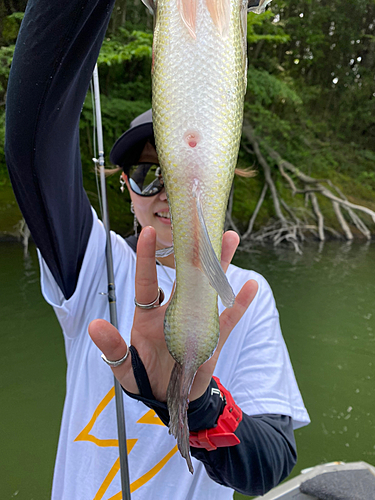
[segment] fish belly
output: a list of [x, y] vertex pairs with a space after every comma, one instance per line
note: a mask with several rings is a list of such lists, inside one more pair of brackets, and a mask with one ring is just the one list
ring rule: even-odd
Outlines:
[[173, 298], [165, 314], [164, 329], [167, 346], [176, 363], [168, 389], [167, 399], [170, 416], [170, 432], [176, 436], [181, 453], [187, 460], [191, 471], [186, 412], [189, 392], [197, 369], [212, 355], [219, 339], [219, 322], [216, 292], [202, 270], [199, 253], [199, 221], [194, 190], [198, 190], [207, 232], [216, 256], [220, 260], [222, 236], [227, 203], [236, 164], [242, 126], [244, 85], [244, 64], [239, 2], [230, 2], [231, 20], [227, 34], [222, 36], [213, 22], [205, 0], [197, 0], [195, 39], [182, 22], [176, 1], [158, 0], [154, 42], [153, 86], [153, 118], [156, 146], [166, 188], [171, 215], [176, 271], [176, 286]]

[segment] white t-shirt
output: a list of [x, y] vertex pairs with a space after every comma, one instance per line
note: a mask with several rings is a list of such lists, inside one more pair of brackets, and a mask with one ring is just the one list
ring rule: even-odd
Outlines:
[[[40, 258], [42, 291], [47, 302], [53, 306], [63, 330], [67, 360], [67, 390], [55, 467], [52, 500], [121, 500], [113, 378], [111, 370], [100, 358], [100, 352], [88, 335], [88, 325], [94, 318], [110, 319], [107, 296], [107, 276], [105, 258], [105, 230], [93, 211], [94, 222], [75, 293], [69, 300], [65, 299], [42, 258]], [[279, 325], [279, 317], [271, 290], [265, 279], [256, 272], [243, 270], [231, 265], [226, 274], [236, 294], [248, 279], [255, 279], [259, 285], [257, 294], [247, 312], [232, 332], [221, 353], [215, 372], [241, 409], [249, 415], [268, 413], [290, 415], [296, 428], [306, 425], [309, 419], [300, 394]], [[179, 500], [230, 500], [234, 491], [212, 481], [199, 461], [193, 459], [194, 475], [189, 474], [186, 463], [177, 450], [176, 442], [154, 412], [141, 403], [129, 398], [124, 392], [124, 400], [131, 494], [133, 500], [149, 500], [155, 498]], [[135, 254], [121, 236], [111, 233], [116, 289], [119, 332], [129, 344], [134, 309]], [[175, 274], [174, 270], [157, 266], [159, 284], [169, 298]], [[223, 308], [219, 300], [220, 313]]]

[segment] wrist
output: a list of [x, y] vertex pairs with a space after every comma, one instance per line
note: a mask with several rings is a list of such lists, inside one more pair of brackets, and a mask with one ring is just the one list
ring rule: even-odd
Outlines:
[[201, 430], [197, 432], [190, 432], [190, 446], [198, 448], [204, 448], [208, 451], [216, 450], [219, 447], [235, 446], [241, 442], [234, 433], [242, 419], [242, 411], [235, 403], [232, 396], [229, 391], [222, 386], [219, 379], [215, 377], [212, 377], [216, 383], [221, 396], [224, 401], [224, 408], [218, 419], [216, 424], [214, 427]]
[[190, 432], [197, 432], [204, 429], [208, 429], [215, 426], [219, 417], [222, 413], [224, 409], [225, 403], [215, 379], [211, 377], [211, 381], [204, 394], [197, 399], [189, 403], [188, 412], [187, 410], [189, 428]]

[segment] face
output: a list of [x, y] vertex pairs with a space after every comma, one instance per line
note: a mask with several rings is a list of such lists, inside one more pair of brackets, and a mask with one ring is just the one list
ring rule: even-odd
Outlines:
[[[172, 245], [172, 238], [171, 225], [169, 213], [169, 209], [165, 189], [164, 187], [161, 192], [153, 196], [142, 196], [137, 194], [130, 188], [128, 179], [125, 174], [122, 174], [128, 188], [134, 207], [135, 214], [139, 222], [142, 227], [148, 226], [152, 226], [156, 229], [157, 245], [157, 249], [168, 247]], [[155, 148], [151, 144], [147, 143], [139, 159], [139, 162], [146, 162], [158, 164], [159, 162]]]

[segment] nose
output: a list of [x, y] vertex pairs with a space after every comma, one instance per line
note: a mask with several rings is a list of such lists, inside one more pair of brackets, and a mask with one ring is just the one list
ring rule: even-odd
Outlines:
[[162, 201], [166, 201], [167, 199], [167, 197], [165, 187], [162, 187], [164, 188], [160, 191], [159, 198]]

